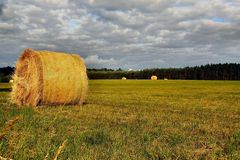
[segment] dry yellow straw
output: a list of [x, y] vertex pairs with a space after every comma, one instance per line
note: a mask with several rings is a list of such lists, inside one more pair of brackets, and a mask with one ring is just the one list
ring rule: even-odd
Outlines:
[[57, 160], [58, 156], [60, 155], [64, 147], [67, 142], [67, 140], [65, 140], [61, 145], [61, 147], [60, 145], [55, 155], [53, 160]]
[[9, 121], [7, 126], [6, 127], [0, 135], [0, 140], [6, 135], [9, 130], [13, 127], [15, 123], [21, 119], [22, 119], [22, 116], [18, 116], [14, 118], [14, 119]]
[[5, 158], [1, 156], [0, 155], [0, 160], [14, 160], [9, 158], [10, 159], [6, 158]]
[[55, 52], [45, 51], [38, 51], [30, 49], [24, 50], [17, 63], [15, 73], [13, 77], [14, 80], [13, 85], [13, 89], [11, 98], [13, 102], [19, 105], [28, 105], [32, 106], [43, 105], [55, 105], [76, 104], [80, 104], [84, 103], [86, 98], [88, 87], [88, 82], [87, 78], [86, 67], [83, 60], [79, 55], [73, 54], [68, 54]]

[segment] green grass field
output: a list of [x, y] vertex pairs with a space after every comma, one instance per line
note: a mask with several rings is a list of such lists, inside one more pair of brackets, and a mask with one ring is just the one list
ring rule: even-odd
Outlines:
[[18, 116], [23, 118], [17, 121], [0, 141], [0, 156], [8, 158], [18, 159], [53, 159], [56, 152], [64, 140], [68, 140], [58, 159], [120, 159], [131, 159], [135, 160], [142, 159], [240, 159], [240, 81], [175, 81], [123, 80], [91, 80], [89, 93], [87, 104], [83, 106], [65, 106], [49, 107], [45, 106], [37, 108], [23, 107], [18, 107], [10, 103], [9, 98], [9, 84], [0, 84], [0, 135], [8, 125], [9, 121]]

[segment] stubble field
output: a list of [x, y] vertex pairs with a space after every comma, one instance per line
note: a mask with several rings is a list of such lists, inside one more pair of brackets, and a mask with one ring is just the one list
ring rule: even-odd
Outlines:
[[[156, 81], [144, 80], [90, 80], [89, 93], [87, 103], [83, 106], [44, 106], [36, 108], [26, 107], [18, 107], [10, 102], [9, 98], [10, 92], [10, 84], [0, 84], [0, 156], [7, 158], [18, 159], [53, 159], [59, 147], [66, 140], [58, 159], [154, 159], [240, 159], [240, 81], [185, 81], [181, 80], [177, 81], [170, 80], [166, 81], [160, 80]], [[16, 122], [10, 121], [17, 118]]]

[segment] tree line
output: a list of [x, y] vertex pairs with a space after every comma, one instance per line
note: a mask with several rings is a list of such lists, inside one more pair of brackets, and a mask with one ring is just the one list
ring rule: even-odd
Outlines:
[[[151, 75], [155, 75], [160, 79], [165, 79], [163, 78], [172, 79], [176, 79], [199, 80], [240, 80], [240, 64], [234, 63], [227, 63], [223, 64], [211, 64], [199, 66], [192, 67], [176, 68], [158, 68], [146, 69], [135, 71], [125, 71], [120, 68], [116, 70], [104, 68], [100, 69], [87, 69], [87, 72], [89, 79], [122, 79], [120, 78], [125, 77], [128, 79], [150, 79]], [[14, 67], [3, 67], [5, 68], [0, 68], [0, 82], [9, 82], [14, 71]]]
[[14, 71], [14, 67], [2, 67], [4, 68], [0, 68], [0, 82], [9, 82], [9, 80], [10, 80], [12, 75]]
[[125, 77], [128, 79], [150, 79], [151, 75], [155, 75], [160, 79], [165, 79], [163, 78], [172, 79], [177, 79], [198, 80], [240, 80], [240, 64], [232, 63], [226, 63], [224, 64], [211, 64], [199, 66], [192, 67], [176, 68], [159, 68], [145, 69], [137, 71], [125, 71], [120, 69], [116, 70], [101, 69], [97, 70], [98, 69], [88, 69], [88, 75], [89, 79], [122, 79], [120, 78]]

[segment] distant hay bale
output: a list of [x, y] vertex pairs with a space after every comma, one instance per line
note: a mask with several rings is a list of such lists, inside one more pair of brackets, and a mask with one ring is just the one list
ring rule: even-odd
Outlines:
[[79, 55], [73, 54], [67, 54], [55, 52], [45, 51], [38, 51], [30, 49], [24, 50], [17, 63], [15, 72], [13, 78], [14, 79], [13, 88], [11, 96], [12, 101], [18, 105], [27, 105], [31, 106], [44, 105], [54, 105], [81, 104], [85, 102], [86, 97], [88, 89], [88, 83], [86, 71], [86, 67], [83, 60]]
[[164, 80], [168, 80], [168, 78], [164, 78]]
[[122, 77], [122, 80], [127, 80], [127, 78], [126, 77]]
[[151, 76], [151, 80], [157, 80], [157, 76], [153, 75]]
[[9, 82], [9, 83], [13, 83], [15, 81], [11, 79]]

